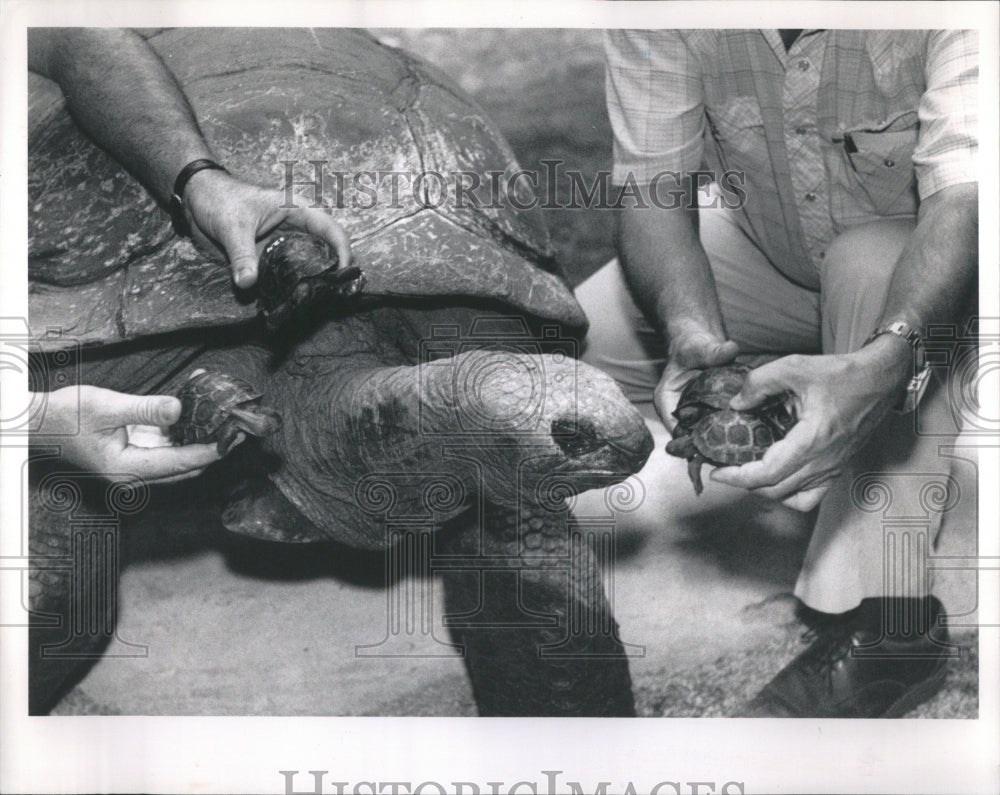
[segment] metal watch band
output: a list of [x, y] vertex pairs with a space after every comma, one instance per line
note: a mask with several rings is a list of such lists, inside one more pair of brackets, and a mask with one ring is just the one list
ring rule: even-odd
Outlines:
[[926, 361], [926, 354], [922, 338], [919, 333], [908, 324], [902, 321], [895, 321], [876, 328], [863, 345], [867, 345], [883, 334], [892, 334], [898, 336], [907, 342], [913, 350], [915, 355], [915, 371], [907, 386], [906, 392], [900, 404], [894, 408], [898, 413], [909, 413], [915, 409], [927, 387], [930, 371]]
[[172, 225], [176, 234], [183, 237], [190, 237], [191, 230], [185, 215], [183, 200], [184, 191], [190, 179], [200, 171], [209, 169], [218, 170], [229, 173], [227, 169], [213, 160], [202, 158], [192, 161], [182, 168], [175, 180], [169, 206]]

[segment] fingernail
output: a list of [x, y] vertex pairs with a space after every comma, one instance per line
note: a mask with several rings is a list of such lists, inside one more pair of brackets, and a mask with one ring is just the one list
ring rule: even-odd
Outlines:
[[154, 420], [151, 424], [159, 426], [164, 426], [173, 424], [179, 416], [179, 406], [180, 402], [177, 398], [169, 396], [165, 396], [158, 399], [153, 407]]
[[252, 286], [254, 282], [254, 276], [252, 271], [248, 269], [242, 269], [237, 271], [235, 279], [238, 286], [242, 288], [247, 288]]

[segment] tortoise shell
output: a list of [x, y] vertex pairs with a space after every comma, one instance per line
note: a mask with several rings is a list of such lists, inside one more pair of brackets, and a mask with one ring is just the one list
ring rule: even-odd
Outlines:
[[[364, 272], [366, 302], [431, 299], [436, 305], [479, 297], [582, 332], [587, 320], [558, 271], [540, 207], [530, 198], [511, 149], [483, 113], [450, 79], [414, 56], [378, 43], [364, 31], [341, 29], [274, 29], [267, 32], [268, 47], [260, 47], [261, 33], [239, 28], [185, 28], [152, 32], [146, 40], [170, 67], [188, 98], [213, 152], [240, 179], [291, 194], [291, 183], [305, 186], [296, 206], [329, 206], [352, 240], [352, 260]], [[65, 109], [58, 86], [33, 73], [29, 77], [29, 322], [33, 344], [42, 351], [115, 343], [173, 331], [230, 325], [257, 318], [256, 297], [235, 292], [229, 268], [173, 234], [169, 219], [135, 179], [83, 135]], [[507, 176], [509, 190], [497, 189], [489, 179], [480, 178], [456, 201], [454, 178], [494, 173]]]
[[683, 426], [691, 428], [707, 413], [713, 410], [728, 409], [729, 403], [741, 390], [746, 377], [752, 368], [741, 364], [733, 364], [706, 369], [686, 384], [680, 394], [677, 406], [673, 414]]
[[256, 436], [262, 436], [272, 433], [281, 427], [280, 414], [260, 406], [261, 396], [247, 381], [223, 373], [205, 371], [191, 375], [177, 395], [183, 405], [178, 421], [168, 429], [171, 440], [178, 444], [184, 444], [216, 442], [220, 455], [226, 455], [241, 431]]
[[288, 322], [300, 308], [316, 304], [330, 296], [342, 298], [359, 295], [366, 281], [358, 266], [340, 269], [336, 253], [322, 240], [303, 232], [289, 231], [272, 236], [260, 256], [257, 290], [259, 307], [269, 330], [275, 330]]
[[741, 389], [751, 367], [735, 364], [707, 369], [685, 385], [673, 415], [679, 420], [672, 439], [666, 446], [667, 454], [688, 459], [689, 475], [697, 494], [702, 493], [701, 464], [708, 463], [718, 466], [740, 465], [761, 459], [771, 445], [783, 438], [796, 421], [795, 413], [787, 406], [783, 397], [778, 397], [750, 411], [736, 411], [729, 408], [729, 403]]
[[694, 445], [707, 462], [723, 466], [745, 464], [762, 458], [767, 449], [783, 436], [766, 418], [751, 413], [725, 409], [705, 416], [694, 427], [691, 435]]

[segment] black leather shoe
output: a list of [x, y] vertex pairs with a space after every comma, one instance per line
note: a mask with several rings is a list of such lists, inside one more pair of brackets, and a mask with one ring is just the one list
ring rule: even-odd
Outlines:
[[936, 693], [945, 682], [948, 659], [957, 655], [957, 649], [949, 644], [942, 605], [935, 597], [923, 599], [866, 599], [859, 608], [841, 616], [816, 620], [803, 638], [812, 641], [811, 645], [779, 673], [748, 705], [744, 717], [888, 718], [901, 716]]

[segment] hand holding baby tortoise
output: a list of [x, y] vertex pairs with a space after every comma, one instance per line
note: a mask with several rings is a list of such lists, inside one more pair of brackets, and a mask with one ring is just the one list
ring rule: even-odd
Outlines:
[[784, 437], [798, 419], [784, 399], [771, 401], [752, 411], [737, 411], [729, 408], [730, 401], [739, 393], [751, 368], [740, 363], [706, 369], [685, 385], [673, 415], [678, 420], [673, 439], [666, 446], [666, 453], [689, 460], [688, 471], [696, 493], [700, 495], [704, 489], [701, 474], [702, 464], [707, 463], [717, 466], [733, 466], [760, 460], [770, 446]]

